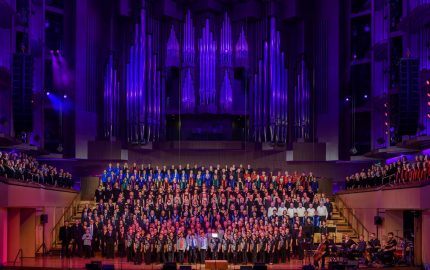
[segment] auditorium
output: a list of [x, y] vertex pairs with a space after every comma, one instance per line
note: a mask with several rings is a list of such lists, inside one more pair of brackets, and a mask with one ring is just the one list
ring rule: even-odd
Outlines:
[[0, 0], [0, 269], [44, 270], [161, 269], [169, 270], [356, 269], [430, 270], [430, 159], [430, 0]]

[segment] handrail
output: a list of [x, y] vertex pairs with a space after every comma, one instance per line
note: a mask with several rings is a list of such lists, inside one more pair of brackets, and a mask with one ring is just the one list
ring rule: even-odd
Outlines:
[[73, 199], [71, 203], [68, 206], [61, 217], [59, 218], [57, 222], [54, 226], [51, 232], [52, 238], [52, 243], [51, 247], [55, 245], [57, 243], [57, 239], [59, 234], [59, 230], [65, 220], [67, 220], [74, 216], [77, 212], [77, 210], [80, 200], [80, 194], [78, 193]]
[[340, 214], [345, 218], [349, 225], [353, 228], [355, 232], [366, 237], [364, 238], [368, 240], [370, 232], [369, 231], [360, 220], [354, 213], [351, 208], [349, 208], [339, 195], [336, 195], [336, 202], [339, 209]]
[[20, 248], [18, 251], [18, 252], [14, 260], [13, 266], [15, 267], [17, 259], [18, 259], [18, 258], [20, 254], [20, 260], [22, 265], [23, 259], [23, 250]]

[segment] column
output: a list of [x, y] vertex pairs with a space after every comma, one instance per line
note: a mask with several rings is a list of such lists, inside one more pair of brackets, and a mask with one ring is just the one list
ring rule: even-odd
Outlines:
[[18, 208], [9, 208], [7, 212], [8, 212], [8, 217], [7, 226], [8, 230], [7, 234], [7, 261], [13, 261], [18, 252], [20, 248], [20, 209]]
[[7, 255], [8, 233], [8, 213], [7, 208], [0, 208], [0, 265], [5, 264], [7, 261]]

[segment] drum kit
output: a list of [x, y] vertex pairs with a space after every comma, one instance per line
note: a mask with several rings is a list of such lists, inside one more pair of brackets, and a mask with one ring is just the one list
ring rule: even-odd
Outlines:
[[399, 238], [398, 244], [395, 251], [394, 252], [394, 263], [396, 264], [400, 264], [413, 265], [414, 261], [413, 262], [414, 249], [414, 245], [413, 241], [401, 239], [400, 237], [396, 237]]

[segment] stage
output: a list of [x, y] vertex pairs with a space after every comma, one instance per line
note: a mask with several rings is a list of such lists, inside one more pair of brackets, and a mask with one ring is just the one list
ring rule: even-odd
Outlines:
[[[41, 269], [48, 269], [52, 270], [57, 269], [85, 269], [85, 265], [94, 261], [100, 261], [101, 259], [103, 265], [114, 265], [114, 269], [118, 270], [125, 269], [162, 269], [163, 264], [157, 264], [145, 265], [147, 264], [136, 265], [128, 262], [124, 259], [117, 258], [115, 259], [102, 259], [99, 257], [89, 259], [79, 258], [68, 258], [62, 259], [58, 257], [39, 257], [35, 258], [24, 258], [22, 262], [18, 260], [13, 267], [13, 262], [9, 262], [5, 267], [0, 269], [28, 269], [32, 270]], [[267, 269], [302, 269], [304, 262], [296, 259], [284, 264], [272, 264], [274, 265], [267, 264]], [[191, 266], [191, 269], [196, 270], [205, 269], [204, 264], [182, 264]], [[421, 269], [418, 267], [391, 267], [387, 269], [415, 270]], [[237, 265], [230, 264], [228, 269], [232, 270], [236, 269], [239, 270], [241, 265], [237, 264]], [[360, 265], [359, 269], [369, 269], [380, 268], [378, 267], [368, 268], [363, 265]], [[252, 266], [252, 264], [248, 264], [248, 266]], [[329, 269], [327, 265], [325, 269]], [[178, 268], [179, 270], [179, 263]]]

